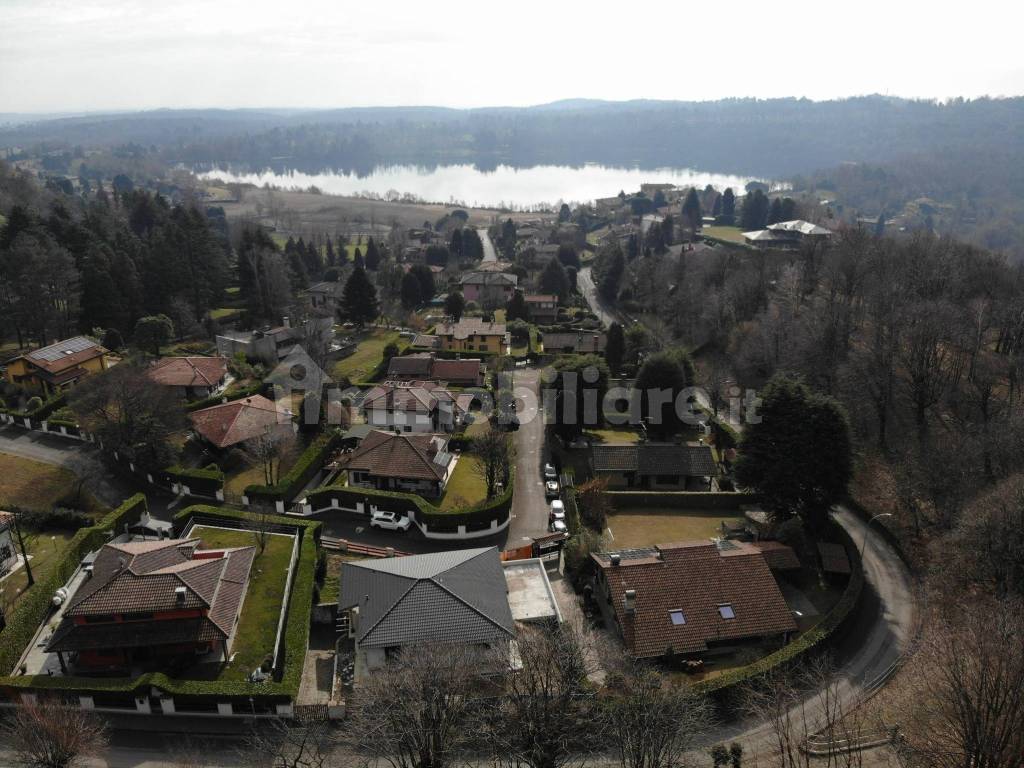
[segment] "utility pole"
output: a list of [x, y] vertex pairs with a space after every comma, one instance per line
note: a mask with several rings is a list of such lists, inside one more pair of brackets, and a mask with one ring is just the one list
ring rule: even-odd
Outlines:
[[21, 549], [27, 581], [26, 587], [34, 585], [34, 578], [31, 570], [28, 553], [24, 541], [19, 520], [20, 512], [11, 514], [14, 520], [15, 532], [18, 538], [19, 545]]

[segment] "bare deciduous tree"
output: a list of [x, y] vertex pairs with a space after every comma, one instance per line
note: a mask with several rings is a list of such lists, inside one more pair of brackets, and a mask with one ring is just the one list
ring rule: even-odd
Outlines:
[[621, 683], [621, 690], [611, 690], [600, 725], [611, 741], [622, 768], [680, 768], [687, 765], [686, 754], [709, 723], [710, 712], [705, 702], [688, 684], [676, 684], [648, 665], [625, 660], [617, 675], [609, 675], [609, 688], [618, 687], [611, 682]]
[[487, 666], [489, 656], [467, 645], [413, 645], [389, 660], [386, 666], [374, 672], [355, 694], [347, 731], [354, 745], [369, 757], [397, 768], [446, 768], [477, 738], [480, 731], [477, 721], [481, 708], [475, 697], [483, 683], [479, 673]]
[[100, 756], [108, 744], [106, 727], [101, 719], [93, 713], [76, 707], [65, 706], [52, 699], [43, 699], [35, 703], [29, 703], [19, 706], [0, 728], [0, 734], [5, 746], [10, 749], [19, 765], [29, 768], [67, 768], [79, 764], [82, 759]]
[[917, 661], [921, 674], [906, 676], [915, 706], [908, 722], [903, 726], [908, 754], [919, 764], [937, 768], [1019, 768], [1024, 752], [1024, 638], [1024, 607], [1020, 600], [993, 600], [974, 595], [965, 603], [947, 606], [930, 617]]
[[243, 752], [244, 760], [255, 768], [323, 768], [338, 764], [330, 760], [335, 741], [330, 722], [325, 721], [313, 721], [301, 723], [291, 723], [278, 719], [256, 722]]
[[502, 765], [541, 768], [559, 768], [575, 761], [582, 764], [586, 754], [602, 749], [606, 744], [602, 734], [594, 728], [598, 704], [586, 684], [588, 674], [596, 666], [596, 656], [584, 631], [569, 624], [563, 624], [553, 628], [528, 627], [520, 631], [501, 664], [506, 673], [502, 682], [502, 692], [491, 706], [486, 734], [495, 763]]
[[508, 434], [492, 423], [485, 433], [473, 440], [472, 445], [473, 453], [480, 459], [475, 469], [486, 485], [487, 491], [487, 498], [492, 498], [496, 493], [497, 484], [502, 481], [507, 483], [512, 455]]

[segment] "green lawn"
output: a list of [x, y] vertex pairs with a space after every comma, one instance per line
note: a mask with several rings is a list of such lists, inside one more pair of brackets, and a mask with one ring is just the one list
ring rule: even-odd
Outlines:
[[441, 510], [453, 510], [471, 506], [486, 499], [486, 484], [477, 470], [481, 463], [477, 457], [464, 453], [458, 460], [455, 470], [446, 487], [445, 493], [439, 505]]
[[238, 308], [226, 307], [222, 307], [210, 310], [210, 318], [216, 320], [220, 320], [235, 315], [240, 314], [240, 310]]
[[[53, 530], [39, 533], [25, 534], [25, 544], [30, 556], [29, 563], [35, 582], [44, 581], [53, 569], [61, 560], [67, 544], [73, 536], [74, 532]], [[22, 568], [0, 581], [0, 608], [6, 612], [24, 595], [27, 587], [27, 575], [25, 569]]]
[[[78, 491], [78, 478], [70, 471], [62, 468], [7, 454], [0, 453], [0, 509], [10, 506], [32, 509], [49, 510], [66, 496], [73, 495]], [[87, 491], [82, 490], [78, 506], [90, 512], [101, 512], [102, 506]]]
[[[252, 670], [259, 666], [267, 655], [273, 653], [279, 617], [284, 598], [288, 567], [295, 537], [288, 535], [268, 535], [266, 549], [254, 559], [240, 619], [231, 650], [234, 659], [220, 670], [217, 679], [244, 681]], [[256, 536], [253, 532], [195, 525], [190, 534], [202, 540], [201, 549], [253, 546], [257, 545]]]
[[607, 519], [612, 534], [609, 548], [616, 549], [642, 547], [676, 542], [706, 539], [719, 535], [721, 521], [740, 522], [744, 517], [726, 512], [670, 509], [666, 508], [646, 508], [622, 509]]
[[639, 441], [640, 435], [638, 430], [632, 427], [626, 426], [620, 427], [613, 427], [602, 429], [586, 430], [584, 434], [591, 442], [604, 444], [615, 443], [635, 443]]
[[399, 339], [398, 332], [375, 327], [369, 334], [360, 341], [356, 350], [353, 354], [336, 362], [331, 371], [331, 376], [337, 381], [346, 376], [352, 382], [363, 381], [375, 371], [376, 367], [382, 362], [384, 349], [390, 342], [398, 343]]
[[732, 226], [707, 226], [702, 229], [703, 235], [723, 240], [739, 243], [745, 243], [742, 230], [738, 227]]

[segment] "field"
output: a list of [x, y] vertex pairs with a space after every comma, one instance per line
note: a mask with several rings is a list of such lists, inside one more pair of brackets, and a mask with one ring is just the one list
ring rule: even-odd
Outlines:
[[[76, 492], [79, 480], [71, 471], [62, 468], [7, 454], [0, 453], [0, 509], [9, 506], [49, 510], [63, 498]], [[86, 509], [91, 511], [97, 508], [96, 502], [87, 492], [83, 491], [83, 504]]]
[[741, 244], [745, 243], [742, 231], [739, 227], [729, 226], [710, 226], [702, 228], [702, 234], [706, 236]]
[[[217, 679], [242, 681], [273, 652], [279, 616], [284, 599], [287, 571], [294, 540], [292, 536], [268, 535], [266, 549], [254, 559], [240, 618], [231, 650], [234, 658], [216, 675]], [[202, 539], [202, 549], [252, 546], [257, 545], [254, 532], [199, 526], [195, 526], [190, 534]]]
[[398, 332], [380, 328], [375, 328], [360, 341], [356, 350], [353, 354], [336, 362], [330, 373], [331, 377], [337, 382], [346, 377], [352, 382], [363, 381], [372, 374], [383, 359], [384, 348], [390, 343], [398, 343], [399, 339]]
[[644, 547], [675, 542], [707, 539], [719, 535], [721, 522], [740, 522], [744, 518], [739, 515], [731, 515], [726, 512], [653, 508], [623, 509], [608, 518], [608, 526], [611, 533], [609, 545], [613, 549]]
[[628, 443], [638, 443], [640, 436], [639, 431], [635, 428], [626, 426], [622, 427], [590, 430], [586, 430], [583, 435], [593, 443], [601, 444]]
[[448, 482], [445, 493], [439, 505], [441, 510], [451, 510], [471, 506], [486, 499], [486, 484], [478, 471], [481, 462], [474, 456], [467, 454], [463, 454], [458, 461], [454, 472]]
[[[425, 221], [434, 222], [458, 206], [430, 204], [396, 203], [308, 192], [275, 190], [272, 194], [274, 206], [295, 213], [284, 219], [295, 218], [290, 225], [297, 235], [310, 230], [334, 232], [346, 229], [369, 232], [376, 222], [376, 230], [385, 238], [393, 222], [405, 227], [421, 227]], [[227, 202], [221, 203], [229, 219], [256, 217], [258, 203], [265, 213], [271, 209], [267, 192], [254, 187], [244, 188], [241, 202]], [[461, 208], [470, 214], [470, 226], [487, 226], [498, 212], [494, 209], [470, 208]], [[501, 213], [504, 218], [519, 220], [536, 218], [538, 214], [527, 212]], [[282, 227], [284, 222], [275, 222], [265, 214], [261, 222]], [[281, 233], [286, 241], [288, 233]]]

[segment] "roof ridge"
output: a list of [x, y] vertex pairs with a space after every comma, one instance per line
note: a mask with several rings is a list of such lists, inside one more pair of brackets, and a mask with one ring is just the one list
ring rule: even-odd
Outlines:
[[[396, 599], [386, 610], [382, 611], [376, 622], [372, 625], [359, 633], [359, 641], [364, 639], [378, 626], [383, 622], [398, 605], [422, 580], [412, 577], [386, 572], [388, 576], [410, 581], [409, 587], [400, 595]], [[380, 571], [374, 571], [380, 573]]]
[[[512, 635], [507, 629], [499, 623], [491, 616], [485, 613], [470, 603], [458, 594], [443, 584], [438, 581], [438, 577], [434, 576], [424, 580], [429, 580], [475, 613], [481, 616], [487, 621], [500, 629], [507, 634]], [[442, 572], [447, 574], [455, 568], [466, 564], [482, 556], [490, 550], [488, 549], [483, 549], [475, 555]]]

